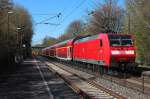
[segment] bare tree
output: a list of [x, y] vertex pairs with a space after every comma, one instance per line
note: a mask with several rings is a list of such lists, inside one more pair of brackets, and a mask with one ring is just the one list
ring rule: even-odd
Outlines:
[[74, 21], [68, 26], [68, 27], [66, 31], [66, 33], [65, 33], [59, 37], [60, 42], [62, 40], [64, 40], [75, 37], [76, 36], [80, 35], [81, 31], [82, 33], [83, 27], [84, 25], [82, 21], [78, 20]]
[[66, 33], [69, 33], [73, 35], [71, 36], [76, 36], [82, 31], [83, 27], [83, 22], [79, 20], [75, 20], [77, 21], [73, 21], [69, 26]]
[[48, 37], [46, 36], [43, 40], [42, 44], [40, 46], [46, 47], [54, 44], [57, 42], [57, 39], [52, 37]]
[[107, 32], [105, 33], [114, 32], [121, 32], [122, 30], [122, 25], [123, 25], [122, 23], [124, 14], [123, 13], [123, 9], [122, 9], [117, 5], [117, 1], [115, 0], [105, 0], [105, 3], [99, 6], [94, 12], [91, 17], [90, 22], [89, 29], [90, 27], [89, 31], [94, 34], [101, 32]]

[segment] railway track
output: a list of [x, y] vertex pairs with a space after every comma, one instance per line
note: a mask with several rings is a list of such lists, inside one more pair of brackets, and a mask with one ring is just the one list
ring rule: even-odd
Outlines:
[[[122, 79], [115, 77], [113, 77], [109, 75], [104, 75], [102, 76], [98, 74], [99, 75], [95, 75], [91, 72], [88, 72], [88, 75], [89, 74], [94, 76], [90, 78], [87, 76], [83, 75], [87, 80], [88, 79], [90, 79], [98, 84], [100, 84], [104, 87], [105, 85], [105, 88], [109, 88], [108, 89], [120, 94], [124, 96], [125, 97], [127, 97], [133, 99], [148, 99], [150, 98], [150, 94], [148, 93], [147, 93], [149, 89], [145, 88], [144, 92], [147, 92], [145, 93], [144, 93], [140, 91], [135, 90], [133, 87], [136, 87], [140, 89], [138, 90], [143, 90], [142, 87], [143, 86], [136, 85], [134, 81], [136, 80], [133, 79], [130, 83], [126, 82], [129, 80]], [[62, 66], [60, 65], [65, 65], [65, 66], [81, 72], [81, 73], [77, 74], [82, 76], [82, 72], [86, 72], [87, 73], [87, 71], [83, 70], [85, 71], [81, 71], [82, 70], [74, 66], [74, 64], [70, 64], [62, 62], [59, 62], [54, 60], [49, 62], [53, 62], [56, 64], [54, 65]], [[118, 87], [119, 85], [119, 88], [116, 88], [116, 86]], [[140, 83], [142, 82], [138, 82], [138, 84]], [[76, 68], [71, 68], [74, 67]], [[69, 68], [68, 70], [70, 71]], [[93, 78], [96, 77], [98, 78]], [[76, 72], [75, 70], [74, 72]]]
[[[113, 82], [122, 86], [133, 89], [134, 90], [139, 91], [143, 93], [150, 94], [149, 91], [150, 93], [150, 81], [148, 77], [145, 77], [144, 81], [143, 83], [143, 78], [141, 77], [126, 77], [127, 75], [125, 74], [124, 76], [124, 74], [120, 77], [113, 76], [108, 74], [101, 74], [103, 75], [98, 74], [94, 71], [89, 70], [84, 68], [79, 68], [82, 66], [76, 66], [77, 64], [75, 64], [74, 63], [72, 67], [80, 67], [78, 68], [74, 68], [80, 70], [84, 72], [86, 72], [99, 77], [105, 79], [110, 80], [108, 81]], [[65, 63], [66, 62], [61, 62], [61, 64], [64, 64], [68, 66], [72, 65], [72, 64]], [[82, 64], [78, 64], [78, 65], [84, 65]]]
[[48, 65], [50, 70], [53, 71], [64, 79], [72, 88], [74, 90], [79, 94], [85, 98], [85, 97], [89, 99], [124, 99], [126, 98], [121, 95], [105, 88], [102, 86], [101, 86], [92, 80], [94, 76], [90, 76], [88, 75], [83, 77], [83, 76], [79, 74], [79, 75], [76, 74], [69, 70], [67, 70], [64, 68], [63, 68], [59, 65], [53, 62], [50, 62], [52, 63], [46, 61], [45, 63]]

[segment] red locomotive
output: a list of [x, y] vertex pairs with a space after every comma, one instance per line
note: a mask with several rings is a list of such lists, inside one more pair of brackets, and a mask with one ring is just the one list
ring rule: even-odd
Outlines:
[[96, 35], [91, 36], [87, 36], [77, 37], [76, 38], [65, 41], [46, 48], [42, 50], [42, 54], [45, 55], [52, 57], [56, 57], [56, 58], [68, 61], [78, 61], [87, 63], [92, 64], [94, 64], [108, 68], [111, 67], [117, 67], [122, 66], [120, 65], [134, 67], [135, 65], [135, 56], [136, 58], [135, 48], [133, 43], [133, 39], [132, 35], [120, 34], [113, 34], [101, 33]]

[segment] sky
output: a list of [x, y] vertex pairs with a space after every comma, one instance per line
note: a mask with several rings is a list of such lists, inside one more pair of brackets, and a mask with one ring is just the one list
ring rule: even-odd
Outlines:
[[[34, 34], [32, 40], [32, 45], [39, 44], [42, 42], [43, 38], [47, 36], [56, 38], [58, 37], [65, 32], [70, 23], [76, 20], [81, 20], [85, 21], [87, 19], [88, 15], [88, 11], [93, 11], [98, 3], [103, 3], [104, 0], [13, 0], [14, 4], [23, 6], [24, 8], [28, 10], [32, 17], [33, 23]], [[119, 5], [124, 5], [124, 0], [119, 0]], [[38, 24], [42, 21], [45, 21], [42, 23], [51, 23], [49, 24]], [[61, 13], [60, 17], [58, 17], [56, 16], [60, 13]]]

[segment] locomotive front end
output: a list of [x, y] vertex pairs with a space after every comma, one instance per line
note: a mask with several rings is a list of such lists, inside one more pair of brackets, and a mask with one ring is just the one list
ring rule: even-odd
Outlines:
[[109, 36], [110, 52], [110, 65], [111, 67], [126, 68], [130, 68], [135, 67], [135, 60], [136, 56], [135, 49], [132, 36], [130, 35], [109, 35], [108, 38]]

